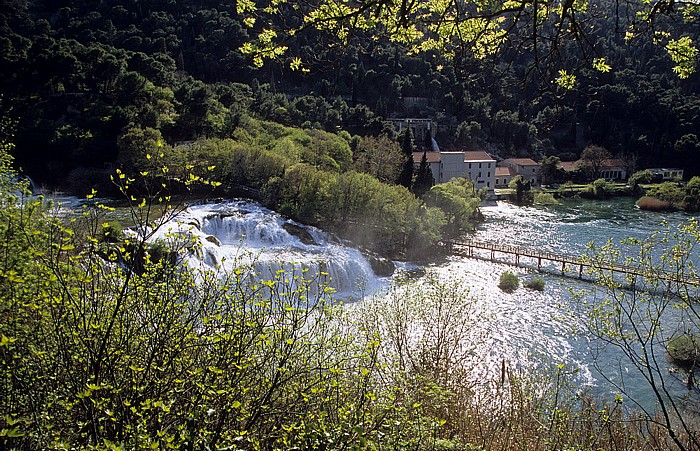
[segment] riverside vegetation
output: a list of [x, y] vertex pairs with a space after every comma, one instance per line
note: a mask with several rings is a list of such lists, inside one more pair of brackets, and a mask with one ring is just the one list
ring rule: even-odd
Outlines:
[[0, 258], [0, 446], [5, 449], [386, 449], [625, 449], [666, 448], [678, 443], [692, 445], [692, 429], [677, 428], [674, 417], [666, 423], [652, 416], [626, 414], [620, 403], [596, 403], [567, 382], [575, 369], [545, 362], [539, 372], [523, 374], [506, 366], [486, 380], [469, 376], [480, 357], [474, 353], [487, 319], [460, 282], [427, 276], [423, 281], [395, 285], [386, 296], [345, 307], [335, 302], [321, 275], [311, 280], [303, 269], [279, 273], [270, 280], [261, 279], [249, 265], [239, 264], [229, 273], [190, 265], [187, 256], [198, 244], [179, 235], [168, 238], [167, 252], [147, 239], [180, 209], [168, 197], [168, 184], [208, 183], [198, 175], [166, 179], [148, 172], [135, 192], [135, 182], [120, 170], [113, 180], [130, 202], [136, 232], [115, 246], [110, 225], [103, 222], [106, 206], [90, 202], [81, 217], [65, 221], [40, 199], [16, 195], [23, 187], [13, 181], [9, 155], [3, 152], [1, 161]]

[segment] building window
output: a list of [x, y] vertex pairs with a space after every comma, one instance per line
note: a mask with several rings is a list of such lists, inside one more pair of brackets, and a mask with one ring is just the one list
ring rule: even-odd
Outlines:
[[487, 168], [490, 168], [490, 163], [487, 163]]
[[490, 178], [490, 172], [491, 171], [487, 172], [487, 177]]
[[479, 163], [479, 168], [483, 167], [482, 166], [482, 163]]
[[480, 171], [478, 174], [478, 178], [481, 178], [482, 177], [482, 173]]

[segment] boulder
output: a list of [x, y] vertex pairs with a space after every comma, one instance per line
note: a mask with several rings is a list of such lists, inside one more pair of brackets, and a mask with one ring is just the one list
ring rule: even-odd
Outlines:
[[691, 334], [685, 334], [672, 338], [667, 345], [667, 350], [671, 358], [682, 365], [694, 365], [700, 362], [700, 336]]
[[290, 222], [286, 222], [281, 226], [288, 233], [293, 236], [297, 237], [303, 244], [308, 245], [313, 245], [318, 244], [311, 234], [303, 227], [299, 225]]
[[366, 255], [372, 269], [375, 274], [380, 277], [387, 277], [392, 276], [396, 268], [392, 260], [380, 256], [372, 255]]
[[209, 235], [205, 237], [205, 240], [215, 245], [220, 247], [221, 246], [221, 242], [220, 241], [216, 236], [212, 235]]

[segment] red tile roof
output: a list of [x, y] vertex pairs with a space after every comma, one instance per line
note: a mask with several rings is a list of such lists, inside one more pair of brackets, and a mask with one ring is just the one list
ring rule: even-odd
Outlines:
[[534, 159], [528, 158], [511, 158], [504, 160], [504, 163], [511, 163], [522, 166], [538, 166], [538, 163], [533, 160]]
[[494, 159], [489, 154], [484, 151], [465, 151], [464, 154], [464, 161], [493, 161]]
[[579, 165], [579, 161], [562, 161], [556, 166], [561, 169], [567, 172], [571, 172], [576, 170], [577, 169]]
[[516, 174], [515, 173], [511, 168], [507, 167], [497, 166], [495, 170], [495, 177], [513, 176]]
[[[440, 152], [426, 152], [427, 163], [439, 163], [441, 160], [441, 156]], [[417, 164], [421, 162], [423, 154], [423, 152], [413, 152], [413, 161]]]

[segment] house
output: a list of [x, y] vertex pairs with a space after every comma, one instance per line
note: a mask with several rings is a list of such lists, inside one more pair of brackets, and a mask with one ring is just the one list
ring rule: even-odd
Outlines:
[[539, 164], [530, 158], [511, 158], [503, 160], [500, 164], [500, 166], [510, 168], [515, 174], [513, 175], [521, 175], [525, 181], [530, 181], [532, 185], [537, 185], [539, 176]]
[[608, 159], [599, 161], [599, 167], [596, 173], [591, 172], [591, 164], [584, 160], [570, 161], [559, 163], [558, 167], [568, 174], [578, 172], [582, 174], [586, 181], [591, 181], [598, 178], [615, 181], [626, 180], [628, 176], [625, 163], [619, 159]]
[[[462, 177], [473, 182], [477, 190], [484, 188], [488, 190], [489, 195], [493, 195], [495, 186], [496, 162], [490, 155], [483, 151], [443, 151], [441, 152], [427, 152], [426, 156], [428, 164], [433, 174], [436, 183], [443, 183], [457, 177]], [[419, 166], [424, 152], [414, 152], [413, 156], [415, 168]]]
[[607, 159], [602, 161], [599, 178], [603, 178], [607, 180], [611, 180], [615, 181], [622, 180], [626, 180], [628, 177], [626, 166], [623, 160], [617, 159]]
[[679, 181], [683, 179], [684, 173], [684, 169], [674, 168], [649, 168], [648, 170], [654, 174], [659, 178], [664, 181]]
[[495, 170], [495, 182], [494, 184], [495, 188], [504, 188], [508, 187], [510, 182], [516, 174], [515, 171], [508, 167], [502, 166], [497, 166]]

